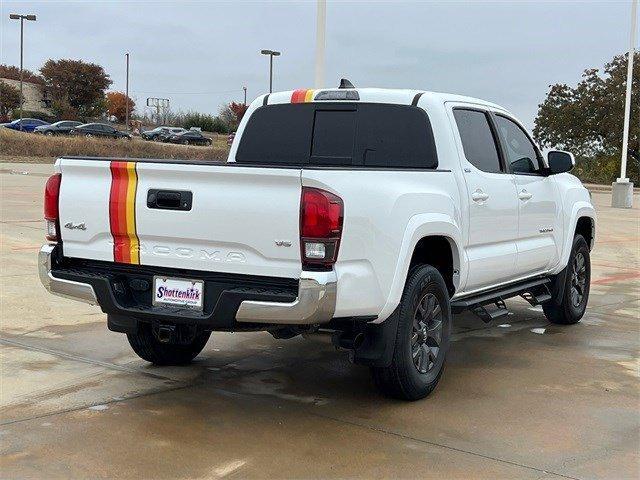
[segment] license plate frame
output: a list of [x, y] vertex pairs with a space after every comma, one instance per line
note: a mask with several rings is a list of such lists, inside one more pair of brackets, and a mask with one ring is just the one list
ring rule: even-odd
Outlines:
[[[196, 311], [202, 311], [204, 304], [204, 281], [197, 279], [187, 279], [187, 278], [156, 275], [153, 278], [152, 305], [160, 307], [181, 307]], [[163, 287], [167, 290], [171, 291], [171, 295], [164, 291], [158, 298], [159, 287]], [[191, 288], [194, 291], [192, 295], [187, 291]], [[197, 298], [191, 297], [197, 292]]]

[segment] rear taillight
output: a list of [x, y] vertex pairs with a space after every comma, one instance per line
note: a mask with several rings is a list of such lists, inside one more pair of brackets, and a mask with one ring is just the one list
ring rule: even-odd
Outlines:
[[45, 187], [44, 200], [44, 213], [46, 232], [46, 239], [50, 241], [57, 241], [59, 237], [58, 227], [59, 225], [59, 212], [58, 207], [59, 193], [61, 181], [61, 174], [58, 173], [53, 175], [48, 179]]
[[303, 268], [330, 268], [336, 261], [342, 232], [344, 208], [342, 199], [332, 193], [319, 189], [307, 187], [303, 187], [301, 200], [300, 215], [301, 256]]

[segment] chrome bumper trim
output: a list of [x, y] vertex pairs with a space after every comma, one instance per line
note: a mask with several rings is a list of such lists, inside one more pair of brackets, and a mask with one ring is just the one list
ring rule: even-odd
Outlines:
[[39, 253], [38, 264], [39, 275], [42, 285], [51, 293], [63, 297], [81, 301], [94, 305], [99, 305], [93, 287], [89, 284], [82, 283], [58, 278], [54, 277], [51, 272], [51, 258], [57, 245], [46, 244], [42, 247]]
[[337, 291], [337, 278], [335, 272], [311, 272], [303, 271], [300, 280], [297, 300], [287, 303], [243, 300], [236, 314], [236, 321], [241, 322], [296, 325], [306, 325], [323, 323], [332, 320], [335, 311]]

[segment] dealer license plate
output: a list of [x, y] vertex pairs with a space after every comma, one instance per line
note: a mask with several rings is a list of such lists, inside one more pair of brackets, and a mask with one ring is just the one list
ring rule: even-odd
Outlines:
[[181, 306], [191, 308], [197, 310], [202, 310], [203, 306], [204, 282], [200, 280], [191, 280], [158, 276], [154, 276], [154, 286], [153, 305], [162, 305]]

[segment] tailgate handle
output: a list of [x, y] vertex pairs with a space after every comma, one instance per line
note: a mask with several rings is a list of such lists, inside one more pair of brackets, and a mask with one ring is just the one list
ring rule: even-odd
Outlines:
[[192, 206], [192, 191], [161, 190], [159, 189], [149, 189], [147, 199], [147, 207], [153, 209], [177, 210], [186, 211], [190, 211]]

